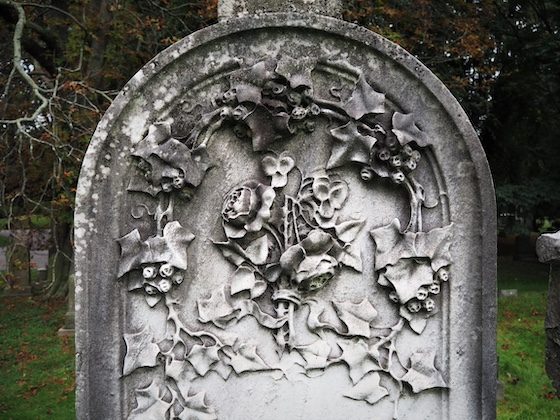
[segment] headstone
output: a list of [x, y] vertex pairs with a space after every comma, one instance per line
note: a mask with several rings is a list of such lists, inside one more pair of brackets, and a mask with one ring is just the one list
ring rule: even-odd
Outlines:
[[537, 241], [537, 253], [539, 257], [539, 261], [545, 263], [550, 263], [550, 276], [549, 281], [547, 309], [545, 321], [546, 339], [545, 364], [546, 371], [552, 382], [558, 396], [560, 397], [560, 231], [552, 234], [544, 234], [539, 237]]
[[313, 0], [282, 4], [267, 11], [297, 10], [302, 13], [254, 13], [261, 1], [221, 3], [222, 22], [189, 36], [154, 58], [128, 82], [99, 125], [84, 160], [78, 188], [75, 226], [77, 377], [77, 414], [80, 419], [116, 418], [249, 419], [408, 419], [415, 418], [491, 419], [495, 417], [496, 358], [495, 347], [496, 293], [495, 274], [496, 230], [494, 192], [484, 152], [463, 110], [438, 79], [411, 55], [378, 35], [343, 21], [306, 12], [302, 5], [332, 4]]
[[29, 249], [25, 243], [21, 241], [18, 236], [12, 235], [12, 239], [9, 245], [6, 253], [7, 265], [7, 273], [5, 274], [9, 287], [6, 291], [7, 294], [14, 295], [27, 295], [31, 293], [31, 262]]

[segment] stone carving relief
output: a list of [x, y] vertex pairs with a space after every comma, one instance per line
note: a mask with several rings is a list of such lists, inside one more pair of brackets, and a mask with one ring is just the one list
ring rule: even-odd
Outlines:
[[[280, 380], [294, 368], [313, 379], [334, 364], [345, 365], [352, 385], [343, 396], [372, 405], [387, 397], [394, 403], [394, 415], [397, 419], [399, 399], [405, 392], [419, 393], [431, 388], [446, 388], [445, 373], [438, 370], [434, 351], [419, 350], [406, 357], [398, 353], [396, 342], [406, 328], [420, 335], [441, 304], [441, 292], [450, 277], [452, 224], [425, 231], [423, 227], [424, 190], [413, 174], [430, 141], [420, 129], [414, 115], [401, 113], [389, 107], [384, 94], [376, 91], [361, 72], [356, 71], [355, 88], [345, 94], [333, 87], [327, 95], [317, 95], [311, 79], [316, 63], [284, 56], [259, 62], [231, 73], [229, 89], [211, 102], [211, 109], [200, 117], [184, 138], [173, 138], [173, 122], [155, 123], [131, 154], [137, 165], [127, 189], [132, 193], [142, 193], [156, 204], [151, 215], [156, 234], [144, 239], [136, 228], [118, 240], [122, 252], [117, 276], [125, 281], [129, 291], [142, 294], [150, 308], [162, 305], [166, 308], [165, 335], [156, 334], [149, 328], [123, 335], [127, 348], [123, 364], [123, 380], [137, 369], [163, 367], [163, 379], [155, 374], [149, 387], [136, 390], [136, 405], [128, 418], [216, 419], [216, 412], [206, 404], [204, 390], [191, 388], [188, 381], [214, 371], [224, 379], [244, 373], [265, 372]], [[235, 186], [223, 199], [221, 214], [223, 238], [211, 238], [223, 257], [236, 271], [224, 285], [197, 299], [198, 326], [185, 325], [177, 308], [186, 294], [187, 247], [197, 245], [194, 235], [179, 223], [174, 212], [178, 200], [204, 199], [195, 193], [213, 164], [206, 147], [217, 129], [230, 129], [238, 138], [249, 140], [262, 168], [260, 180], [248, 179]], [[378, 310], [366, 295], [359, 301], [320, 298], [318, 292], [332, 287], [347, 271], [362, 272], [362, 251], [354, 241], [365, 225], [365, 220], [340, 216], [351, 190], [339, 170], [344, 167], [355, 168], [364, 184], [376, 177], [386, 178], [407, 193], [411, 215], [404, 228], [397, 217], [389, 224], [369, 231], [375, 249], [374, 266], [377, 282], [398, 314], [396, 325], [377, 326]], [[276, 153], [270, 149], [298, 132], [313, 132], [319, 118], [329, 118], [332, 147], [326, 166], [306, 174], [297, 158], [286, 152]], [[243, 342], [227, 329], [245, 317], [252, 317], [277, 345], [278, 361], [265, 360], [255, 342]]]

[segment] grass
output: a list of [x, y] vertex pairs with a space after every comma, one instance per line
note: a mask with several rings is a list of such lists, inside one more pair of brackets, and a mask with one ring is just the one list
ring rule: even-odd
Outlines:
[[[62, 326], [66, 305], [62, 300], [43, 302], [27, 298], [0, 298], [0, 373], [0, 419], [12, 420], [43, 419], [74, 419], [74, 348], [72, 338], [59, 338], [55, 332]], [[544, 322], [548, 267], [537, 263], [511, 261], [511, 259], [499, 258], [499, 289], [518, 288], [519, 297], [499, 298], [498, 344], [500, 379], [504, 387], [504, 399], [498, 402], [498, 420], [556, 420], [560, 411], [560, 400], [554, 396], [552, 387], [544, 371]]]
[[63, 300], [54, 300], [43, 302], [27, 298], [0, 298], [0, 335], [2, 344], [0, 350], [0, 418], [7, 420], [47, 419], [74, 419], [74, 346], [72, 338], [57, 336], [57, 331], [63, 324], [64, 314], [67, 307]]

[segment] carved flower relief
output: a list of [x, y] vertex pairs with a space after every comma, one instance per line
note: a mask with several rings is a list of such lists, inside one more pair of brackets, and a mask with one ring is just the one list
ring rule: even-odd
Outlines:
[[207, 152], [205, 147], [199, 147], [192, 150], [180, 141], [172, 137], [170, 123], [161, 123], [150, 126], [148, 135], [141, 140], [135, 148], [131, 155], [136, 159], [138, 169], [142, 172], [142, 176], [133, 177], [128, 187], [130, 191], [145, 192], [155, 197], [161, 191], [168, 193], [174, 191], [179, 191], [187, 187], [197, 187], [202, 181], [206, 172], [210, 166]]
[[341, 209], [348, 196], [348, 187], [346, 183], [334, 175], [328, 175], [325, 171], [321, 171], [313, 177], [311, 182], [305, 182], [300, 193], [300, 199], [306, 204], [311, 207], [315, 221], [322, 227], [327, 228], [334, 227], [336, 223], [336, 217], [337, 210]]
[[287, 274], [294, 285], [301, 291], [313, 291], [322, 288], [335, 276], [339, 263], [333, 255], [335, 250], [333, 237], [321, 230], [316, 229], [311, 231], [306, 238], [299, 243], [290, 247], [284, 252], [280, 258], [280, 265], [283, 271]]
[[263, 226], [269, 219], [271, 215], [271, 208], [274, 201], [275, 195], [273, 187], [262, 184], [256, 181], [248, 181], [241, 185], [236, 187], [226, 195], [223, 205], [222, 214], [224, 229], [227, 237], [237, 239], [242, 238], [249, 232], [256, 232], [261, 230]]
[[287, 183], [288, 178], [287, 175], [294, 167], [295, 163], [292, 157], [290, 157], [283, 154], [278, 157], [269, 155], [264, 157], [262, 161], [262, 167], [266, 176], [271, 177], [271, 186], [274, 188], [279, 188], [284, 187]]

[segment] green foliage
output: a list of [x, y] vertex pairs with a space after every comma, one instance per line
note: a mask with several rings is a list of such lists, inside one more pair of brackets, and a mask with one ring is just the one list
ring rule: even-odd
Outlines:
[[544, 371], [544, 349], [545, 343], [544, 320], [546, 301], [546, 292], [525, 292], [514, 298], [500, 298], [499, 305], [498, 338], [499, 368], [499, 377], [504, 386], [504, 400], [498, 403], [498, 419], [505, 420], [520, 420], [531, 419], [548, 420], [557, 419], [560, 411], [560, 399], [554, 397], [551, 384]]
[[2, 339], [0, 350], [0, 417], [4, 419], [74, 419], [74, 358], [73, 339], [57, 337], [57, 330], [63, 323], [63, 317], [68, 305], [62, 300], [41, 302], [26, 298], [0, 298], [0, 335]]

